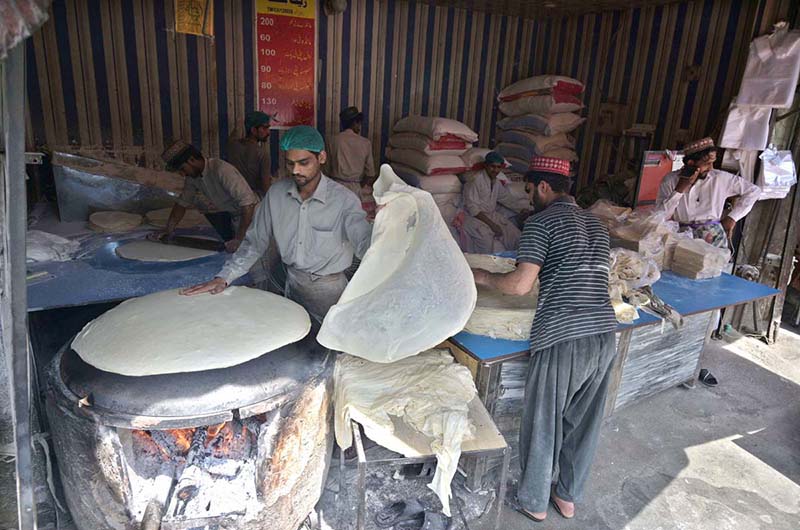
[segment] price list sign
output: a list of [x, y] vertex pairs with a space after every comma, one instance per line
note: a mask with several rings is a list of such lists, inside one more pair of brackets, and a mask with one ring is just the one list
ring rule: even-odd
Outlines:
[[315, 116], [316, 84], [315, 80], [316, 70], [316, 11], [315, 0], [257, 0], [258, 78], [258, 105], [260, 110], [274, 117], [273, 128], [286, 128], [298, 125], [313, 125]]

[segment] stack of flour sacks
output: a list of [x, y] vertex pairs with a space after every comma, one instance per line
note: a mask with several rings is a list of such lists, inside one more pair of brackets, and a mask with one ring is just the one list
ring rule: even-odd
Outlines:
[[441, 212], [446, 223], [450, 225], [461, 207], [462, 182], [457, 175], [462, 173], [468, 169], [461, 156], [478, 140], [478, 135], [466, 125], [456, 120], [438, 117], [408, 116], [400, 120], [394, 125], [387, 149], [386, 156], [396, 174], [408, 183], [431, 193]]
[[499, 110], [505, 117], [498, 122], [497, 144], [496, 149], [510, 163], [512, 172], [524, 175], [533, 156], [544, 156], [558, 158], [574, 162], [578, 160], [573, 136], [568, 135], [586, 120], [576, 113], [582, 108], [581, 96], [585, 86], [579, 81], [568, 77], [551, 75], [542, 75], [521, 80], [503, 89], [498, 96]]

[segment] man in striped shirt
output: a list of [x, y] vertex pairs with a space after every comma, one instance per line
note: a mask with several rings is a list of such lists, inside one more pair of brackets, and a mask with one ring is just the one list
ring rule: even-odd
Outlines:
[[[530, 336], [531, 358], [525, 391], [525, 400], [520, 437], [520, 458], [522, 473], [518, 491], [518, 500], [523, 514], [537, 521], [546, 519], [548, 500], [564, 518], [574, 517], [574, 502], [582, 493], [596, 448], [610, 377], [610, 368], [616, 352], [615, 341], [616, 318], [608, 295], [609, 237], [606, 229], [598, 219], [580, 208], [569, 194], [569, 161], [544, 157], [535, 157], [526, 176], [528, 190], [537, 213], [528, 219], [522, 232], [515, 271], [505, 274], [494, 274], [474, 269], [476, 284], [489, 286], [508, 294], [522, 295], [530, 291], [536, 279], [540, 280], [539, 301]], [[558, 467], [558, 480], [551, 493], [551, 482]]]

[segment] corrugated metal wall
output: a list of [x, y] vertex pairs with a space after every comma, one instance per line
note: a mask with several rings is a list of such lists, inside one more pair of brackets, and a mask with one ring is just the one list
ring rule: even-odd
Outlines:
[[[736, 87], [749, 41], [788, 14], [792, 0], [699, 0], [652, 7], [537, 21], [431, 5], [424, 2], [351, 0], [345, 14], [319, 17], [319, 68], [318, 126], [327, 136], [338, 131], [338, 111], [349, 105], [358, 105], [366, 115], [365, 132], [373, 141], [378, 159], [386, 144], [391, 124], [407, 113], [448, 116], [465, 122], [479, 132], [482, 145], [492, 145], [497, 113], [494, 96], [506, 84], [529, 75], [552, 73], [574, 76], [587, 84], [584, 113], [590, 118], [578, 136], [582, 183], [618, 169], [620, 139], [596, 133], [601, 102], [622, 103], [626, 127], [638, 122], [657, 125], [654, 147], [670, 147], [715, 130]], [[156, 164], [164, 143], [177, 136], [190, 140], [212, 155], [219, 154], [229, 133], [254, 105], [254, 0], [215, 0], [215, 40], [172, 33], [173, 3], [153, 0], [59, 0], [51, 8], [51, 20], [28, 43], [28, 144], [98, 153], [103, 151], [144, 164]], [[273, 138], [272, 149], [277, 156], [277, 138]]]

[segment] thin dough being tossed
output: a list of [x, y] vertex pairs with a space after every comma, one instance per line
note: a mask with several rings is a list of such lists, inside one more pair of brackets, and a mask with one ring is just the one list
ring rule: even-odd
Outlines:
[[374, 186], [376, 203], [383, 206], [376, 216], [371, 244], [355, 274], [338, 301], [326, 315], [317, 339], [324, 346], [373, 361], [387, 363], [411, 356], [433, 347], [461, 330], [474, 309], [477, 291], [471, 271], [430, 193], [407, 185], [386, 165], [382, 165], [380, 176]]
[[142, 376], [210, 370], [235, 366], [302, 339], [310, 329], [310, 319], [306, 311], [298, 304], [275, 294], [245, 287], [230, 287], [218, 295], [205, 294], [190, 296], [180, 295], [177, 289], [160, 292], [126, 301], [87, 324], [72, 342], [72, 349], [87, 363], [101, 370], [129, 376]]

